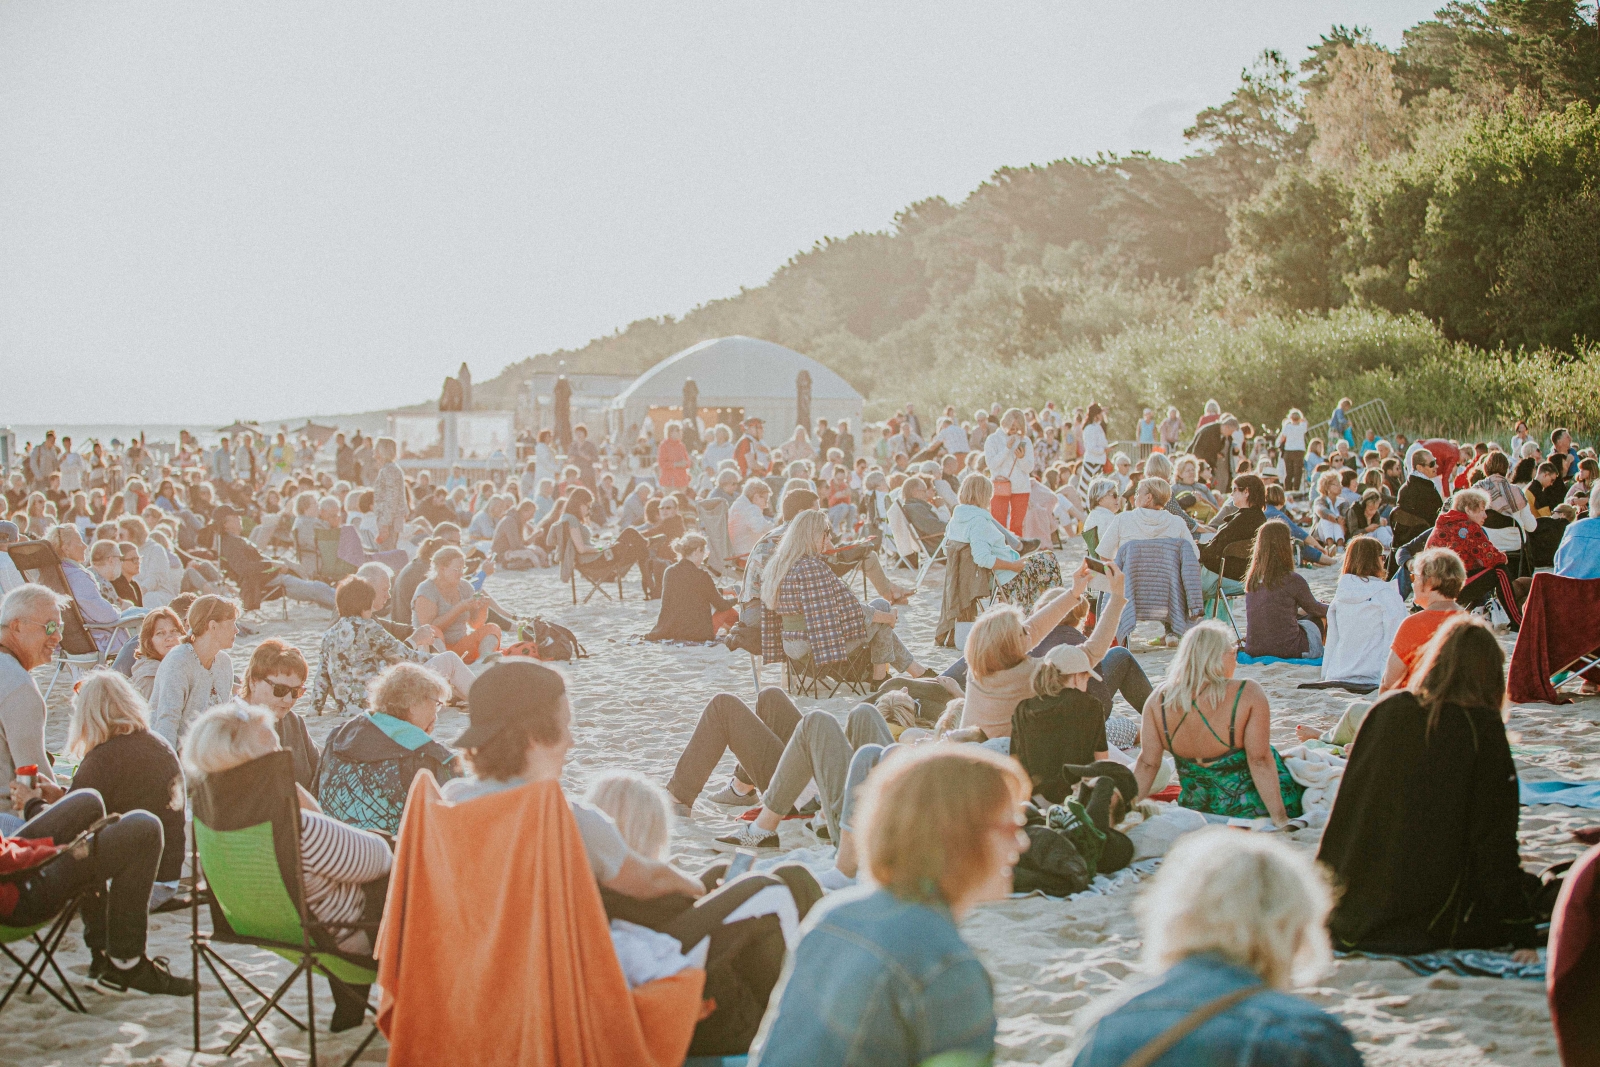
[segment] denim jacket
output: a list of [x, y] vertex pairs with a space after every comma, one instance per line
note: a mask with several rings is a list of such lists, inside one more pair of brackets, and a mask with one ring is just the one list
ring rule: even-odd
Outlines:
[[992, 1063], [996, 1030], [991, 979], [973, 951], [962, 941], [948, 909], [900, 900], [887, 890], [866, 886], [831, 894], [809, 914], [798, 947], [790, 957], [751, 1052], [751, 1067], [914, 1067], [938, 1056], [939, 1067], [976, 1067]]
[[[1364, 1062], [1342, 1024], [1310, 1003], [1290, 994], [1273, 990], [1256, 994], [1206, 1022], [1154, 1062], [1159, 1067], [1355, 1067]], [[1183, 1019], [1188, 1013], [1240, 987], [1259, 984], [1258, 975], [1215, 954], [1206, 953], [1186, 958], [1100, 1020], [1081, 1037], [1073, 1063], [1074, 1067], [1118, 1067], [1141, 1047]]]

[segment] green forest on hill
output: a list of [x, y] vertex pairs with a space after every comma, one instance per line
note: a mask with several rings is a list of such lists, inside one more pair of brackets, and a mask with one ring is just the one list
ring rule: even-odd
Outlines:
[[1102, 401], [1113, 409], [1113, 431], [1127, 431], [1140, 408], [1175, 403], [1191, 415], [1212, 395], [1252, 420], [1277, 420], [1294, 404], [1323, 415], [1341, 395], [1384, 399], [1402, 428], [1466, 435], [1526, 416], [1536, 428], [1564, 424], [1589, 437], [1600, 424], [1600, 35], [1592, 0], [1457, 0], [1407, 31], [1397, 51], [1378, 45], [1364, 29], [1335, 26], [1299, 60], [1264, 51], [1228, 99], [1200, 113], [1186, 134], [1194, 152], [1177, 163], [1138, 153], [1001, 169], [958, 205], [933, 197], [898, 212], [892, 230], [825, 239], [783, 264], [766, 284], [672, 317], [639, 320], [584, 347], [525, 359], [478, 388], [485, 401], [508, 402], [519, 381], [564, 359], [569, 371], [636, 373], [700, 339], [739, 333], [768, 339], [810, 354], [851, 380], [876, 414], [911, 400], [925, 405]]

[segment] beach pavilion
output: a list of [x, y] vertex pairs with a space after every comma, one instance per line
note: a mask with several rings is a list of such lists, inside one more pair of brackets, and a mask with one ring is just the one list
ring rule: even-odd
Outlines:
[[700, 419], [706, 428], [722, 421], [736, 427], [744, 418], [761, 417], [767, 426], [766, 439], [774, 443], [789, 439], [797, 422], [797, 380], [802, 371], [809, 373], [811, 386], [810, 420], [827, 419], [831, 425], [848, 418], [859, 429], [863, 398], [845, 379], [816, 360], [784, 346], [745, 336], [730, 336], [700, 342], [665, 359], [644, 373], [612, 400], [610, 417], [613, 433], [640, 426], [648, 416], [659, 434], [666, 421], [681, 418], [685, 380], [693, 379], [698, 389]]

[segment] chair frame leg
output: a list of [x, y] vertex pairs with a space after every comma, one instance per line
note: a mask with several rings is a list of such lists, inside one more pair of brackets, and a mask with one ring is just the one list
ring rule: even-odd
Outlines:
[[[0, 945], [0, 951], [19, 967], [19, 973], [0, 999], [0, 1010], [4, 1009], [25, 979], [32, 980], [24, 995], [30, 994], [41, 987], [67, 1011], [83, 1014], [87, 1011], [77, 993], [55, 959], [55, 954], [79, 906], [79, 899], [73, 898], [63, 909], [42, 937], [36, 931], [30, 938], [35, 947], [26, 962], [7, 945]], [[61, 987], [59, 991], [49, 982], [47, 970], [54, 973]]]

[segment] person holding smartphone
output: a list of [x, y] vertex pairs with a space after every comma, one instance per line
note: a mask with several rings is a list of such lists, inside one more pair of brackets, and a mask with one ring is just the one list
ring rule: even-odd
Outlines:
[[990, 434], [984, 444], [985, 457], [993, 484], [993, 493], [988, 508], [996, 521], [1021, 537], [1030, 497], [1029, 485], [1036, 463], [1032, 440], [1026, 434], [1025, 419], [1021, 409], [1011, 408], [1001, 417], [999, 432]]

